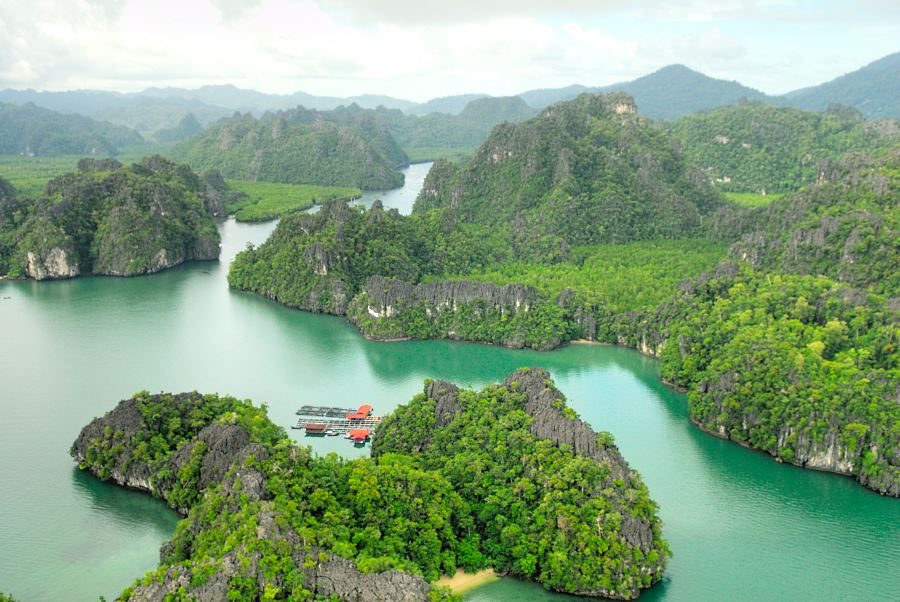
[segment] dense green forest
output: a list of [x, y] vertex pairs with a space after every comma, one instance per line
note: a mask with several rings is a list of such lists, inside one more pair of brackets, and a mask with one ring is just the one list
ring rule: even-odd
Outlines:
[[173, 156], [186, 162], [199, 171], [218, 170], [227, 178], [246, 180], [348, 187], [375, 190], [389, 189], [402, 185], [403, 175], [394, 168], [408, 161], [402, 150], [380, 124], [371, 119], [358, 119], [353, 116], [342, 117], [338, 114], [297, 109], [268, 115], [259, 120], [249, 114], [239, 115], [219, 122], [198, 136], [178, 144], [172, 151]]
[[0, 201], [0, 274], [12, 277], [28, 277], [38, 279], [71, 277], [90, 273], [127, 276], [157, 271], [186, 261], [216, 259], [219, 254], [219, 234], [211, 216], [215, 212], [211, 206], [217, 196], [207, 183], [188, 168], [157, 156], [126, 167], [114, 160], [81, 159], [77, 171], [50, 180], [42, 196], [34, 199], [5, 193]]
[[[553, 590], [631, 599], [661, 578], [668, 554], [656, 508], [641, 480], [620, 455], [608, 433], [596, 433], [576, 419], [544, 370], [523, 370], [482, 391], [460, 391], [452, 384], [426, 382], [425, 391], [378, 427], [379, 448], [374, 458], [344, 460], [335, 455], [315, 457], [309, 448], [295, 447], [260, 407], [229, 397], [188, 393], [176, 395], [140, 393], [84, 428], [70, 451], [81, 466], [102, 478], [148, 490], [187, 516], [161, 551], [161, 566], [122, 592], [124, 601], [160, 588], [173, 592], [173, 601], [205, 596], [233, 600], [300, 600], [345, 598], [341, 591], [375, 591], [380, 584], [411, 600], [445, 600], [457, 597], [430, 584], [445, 574], [490, 567], [536, 581]], [[535, 435], [558, 423], [579, 434], [578, 447]], [[378, 592], [379, 599], [390, 599], [390, 590]]]
[[136, 132], [127, 128], [93, 120], [83, 116], [58, 113], [28, 103], [20, 106], [9, 104], [0, 104], [0, 154], [10, 154], [28, 156], [51, 156], [71, 154], [102, 156], [115, 155], [121, 148], [143, 143], [142, 137]]
[[[467, 164], [435, 163], [410, 217], [375, 206], [369, 212], [334, 203], [315, 216], [299, 215], [284, 219], [268, 242], [239, 254], [229, 271], [230, 284], [302, 309], [346, 315], [365, 335], [379, 339], [450, 338], [545, 350], [578, 338], [628, 345], [665, 359], [667, 375], [681, 365], [694, 377], [669, 377], [688, 389], [692, 400], [708, 399], [723, 366], [738, 365], [753, 355], [743, 343], [768, 336], [782, 347], [796, 392], [782, 396], [764, 388], [730, 398], [731, 415], [712, 431], [770, 452], [784, 460], [852, 475], [881, 493], [900, 494], [900, 460], [889, 447], [898, 427], [890, 405], [854, 402], [853, 386], [863, 399], [885, 399], [896, 376], [896, 314], [898, 246], [900, 150], [882, 151], [878, 157], [856, 154], [820, 163], [816, 184], [772, 202], [749, 207], [727, 202], [705, 185], [663, 130], [634, 115], [628, 99], [614, 95], [559, 104], [522, 125], [498, 127]], [[766, 408], [765, 429], [777, 439], [731, 433], [736, 415], [744, 426], [762, 418], [761, 408]], [[827, 391], [835, 405], [821, 408], [824, 416], [811, 415], [800, 399]], [[720, 314], [731, 286], [756, 292], [741, 298], [740, 312]], [[853, 331], [833, 351], [817, 355], [818, 342], [843, 330]], [[692, 402], [692, 416], [707, 428], [718, 419], [698, 402]], [[726, 282], [705, 300], [695, 294], [697, 282]], [[842, 434], [849, 424], [865, 424], [868, 435], [849, 439]], [[721, 335], [734, 344], [695, 347]], [[847, 363], [851, 357], [856, 363], [837, 373], [831, 362]], [[881, 450], [868, 459], [860, 441]], [[813, 308], [809, 314], [791, 314], [805, 303]], [[727, 253], [743, 267], [722, 263]], [[843, 416], [833, 408], [854, 407]]]
[[858, 110], [869, 119], [900, 118], [900, 97], [897, 92], [900, 81], [900, 52], [894, 52], [859, 69], [819, 85], [794, 91], [778, 99], [789, 105], [808, 110], [825, 110], [829, 105], [838, 104], [852, 107]]
[[724, 191], [764, 194], [795, 191], [814, 182], [819, 175], [819, 165], [825, 159], [834, 159], [850, 151], [879, 152], [900, 143], [900, 121], [866, 122], [857, 111], [844, 107], [833, 107], [822, 113], [807, 112], [796, 109], [774, 107], [759, 103], [741, 103], [735, 106], [723, 107], [707, 113], [683, 117], [671, 125], [671, 132], [683, 145], [686, 156]]
[[544, 259], [564, 257], [570, 247], [595, 243], [682, 237], [699, 234], [702, 217], [713, 212], [722, 201], [698, 174], [692, 172], [666, 132], [636, 114], [632, 100], [623, 94], [603, 96], [584, 95], [573, 101], [552, 106], [537, 117], [521, 124], [498, 126], [469, 162], [459, 167], [446, 163], [435, 164], [413, 209], [417, 214], [442, 207], [462, 221], [492, 226], [506, 233], [519, 256]]
[[822, 274], [836, 280], [894, 297], [900, 296], [900, 246], [900, 145], [879, 158], [856, 154], [822, 164], [818, 184], [763, 208], [719, 223], [718, 227], [740, 231], [743, 235], [730, 249], [731, 256], [767, 271], [782, 271], [805, 274]]
[[825, 276], [799, 276], [756, 272], [744, 268], [720, 270], [699, 280], [651, 319], [649, 327], [666, 333], [667, 341], [662, 347], [662, 374], [665, 379], [689, 391], [690, 416], [702, 428], [800, 465], [852, 475], [868, 487], [896, 496], [900, 495], [900, 410], [897, 400], [900, 364], [898, 308], [881, 296], [834, 282]]

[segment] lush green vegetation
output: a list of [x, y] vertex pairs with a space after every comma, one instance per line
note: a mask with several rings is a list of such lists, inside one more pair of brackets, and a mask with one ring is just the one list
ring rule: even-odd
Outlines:
[[14, 154], [26, 156], [49, 156], [75, 154], [97, 155], [101, 156], [114, 155], [122, 147], [138, 144], [144, 141], [137, 132], [124, 127], [96, 121], [83, 116], [58, 113], [30, 104], [22, 105], [0, 104], [0, 154]]
[[746, 235], [731, 248], [731, 256], [745, 260], [761, 269], [806, 274], [825, 274], [835, 280], [866, 288], [891, 296], [900, 296], [900, 247], [897, 242], [900, 238], [900, 146], [878, 159], [854, 155], [828, 165], [819, 185], [815, 186], [758, 210], [736, 218]]
[[47, 183], [54, 178], [76, 169], [77, 163], [80, 159], [81, 155], [68, 155], [49, 157], [28, 157], [20, 155], [0, 155], [0, 175], [12, 184], [20, 196], [31, 197], [38, 196], [43, 193]]
[[[14, 186], [18, 194], [23, 197], [36, 197], [42, 195], [48, 182], [57, 177], [76, 170], [78, 162], [85, 156], [78, 154], [61, 155], [49, 157], [39, 156], [31, 157], [18, 154], [0, 154], [0, 175]], [[115, 156], [120, 163], [138, 162], [144, 157], [155, 154], [167, 155], [168, 147], [164, 145], [154, 145], [150, 146], [143, 144], [136, 147], [129, 147], [122, 150]]]
[[[521, 126], [500, 126], [469, 162], [459, 167], [443, 160], [434, 164], [410, 217], [373, 208], [369, 213], [334, 204], [316, 216], [291, 216], [262, 247], [241, 253], [232, 266], [228, 282], [296, 307], [345, 315], [367, 335], [376, 338], [451, 338], [546, 350], [578, 337], [626, 345], [667, 357], [666, 366], [686, 366], [666, 373], [692, 395], [692, 417], [726, 437], [739, 423], [743, 433], [731, 437], [792, 461], [857, 476], [862, 483], [885, 493], [900, 495], [899, 459], [893, 451], [876, 452], [868, 461], [859, 442], [892, 451], [895, 416], [882, 404], [859, 401], [890, 397], [890, 383], [895, 383], [896, 297], [900, 295], [900, 212], [900, 150], [882, 150], [877, 157], [855, 154], [821, 163], [816, 184], [756, 208], [725, 202], [698, 181], [664, 132], [632, 114], [626, 98], [615, 96], [560, 104]], [[791, 394], [751, 384], [729, 395], [726, 413], [718, 386], [739, 381], [719, 368], [761, 359], [767, 336], [778, 351], [770, 367], [792, 383]], [[856, 333], [840, 344], [837, 355], [881, 359], [870, 365], [867, 358], [844, 371], [832, 371], [833, 354], [815, 362], [817, 343], [842, 323]], [[732, 281], [752, 292], [732, 315], [723, 315], [729, 286], [722, 285], [706, 300], [697, 299], [685, 280], [703, 272], [694, 288], [710, 280]], [[727, 253], [750, 268], [738, 270], [712, 270]], [[857, 436], [853, 445], [843, 434], [849, 423], [866, 425], [868, 439]], [[821, 417], [800, 401], [831, 395], [834, 405], [822, 402]], [[815, 308], [806, 322], [791, 312], [804, 302]], [[764, 382], [765, 361], [742, 368]], [[760, 205], [757, 198], [743, 197], [743, 205]], [[820, 117], [822, 122], [846, 118], [833, 114]]]
[[819, 85], [794, 91], [783, 97], [785, 103], [807, 110], [824, 110], [834, 103], [852, 107], [858, 110], [869, 119], [900, 118], [900, 98], [897, 93], [897, 87], [900, 82], [900, 52], [894, 52], [859, 69]]
[[594, 245], [576, 249], [572, 261], [551, 264], [511, 262], [487, 267], [454, 277], [488, 282], [499, 285], [522, 284], [533, 287], [549, 298], [558, 296], [564, 289], [571, 289], [583, 303], [606, 307], [607, 311], [623, 312], [654, 307], [670, 299], [678, 283], [713, 268], [726, 254], [726, 244], [699, 239], [684, 239], [675, 241], [659, 241]]
[[217, 123], [205, 132], [176, 146], [172, 154], [200, 171], [219, 170], [225, 178], [298, 184], [312, 184], [382, 190], [393, 188], [403, 184], [403, 175], [394, 168], [409, 161], [383, 125], [366, 112], [321, 112], [299, 109], [269, 114], [258, 120], [249, 114], [235, 116]]
[[755, 103], [741, 103], [735, 106], [723, 107], [706, 114], [685, 116], [671, 126], [671, 131], [683, 146], [687, 157], [705, 172], [723, 190], [730, 192], [751, 192], [760, 194], [793, 191], [813, 183], [819, 174], [820, 161], [839, 157], [850, 151], [874, 152], [892, 147], [900, 141], [900, 125], [896, 121], [866, 122], [858, 112], [851, 109], [836, 107], [824, 113], [816, 113]]
[[233, 191], [240, 193], [240, 197], [226, 207], [228, 212], [234, 214], [238, 221], [253, 222], [265, 221], [278, 218], [291, 211], [308, 209], [314, 205], [337, 199], [354, 199], [360, 196], [362, 191], [357, 188], [335, 187], [235, 180], [228, 180], [227, 184]]
[[[434, 401], [421, 394], [378, 429], [385, 442], [374, 459], [341, 460], [335, 454], [315, 458], [308, 448], [295, 448], [260, 407], [229, 397], [192, 393], [176, 395], [140, 393], [86, 430], [72, 448], [84, 466], [102, 478], [143, 475], [155, 494], [188, 514], [162, 552], [162, 565], [122, 593], [125, 601], [153, 583], [185, 581], [174, 600], [187, 600], [210, 580], [227, 584], [228, 600], [310, 600], [314, 594], [309, 585], [310, 571], [333, 555], [351, 560], [363, 574], [394, 569], [416, 574], [431, 582], [462, 567], [471, 571], [490, 566], [541, 582], [548, 588], [564, 591], [612, 592], [629, 599], [659, 579], [669, 550], [661, 537], [656, 507], [638, 476], [627, 468], [607, 434], [603, 438], [605, 462], [576, 455], [569, 446], [557, 447], [529, 432], [530, 417], [522, 409], [525, 398], [513, 382], [509, 389], [497, 386], [461, 393], [466, 410], [446, 429], [434, 425]], [[213, 427], [239, 441], [234, 425], [249, 434], [231, 469], [224, 467], [218, 480], [202, 484], [211, 462], [220, 461], [200, 434]], [[447, 446], [449, 454], [442, 459], [436, 451], [420, 455], [411, 452], [421, 435]], [[634, 544], [628, 529], [646, 530], [652, 540]], [[444, 590], [432, 589], [433, 601], [456, 598]], [[553, 407], [567, 414], [561, 394]]]
[[409, 158], [410, 163], [423, 163], [442, 159], [457, 163], [460, 163], [470, 159], [476, 149], [473, 147], [404, 147], [404, 150]]
[[[529, 400], [518, 381], [528, 373], [527, 369], [510, 375], [505, 386], [493, 386], [480, 391], [460, 391], [457, 400], [461, 410], [448, 420], [443, 407], [441, 423], [436, 418], [436, 400], [423, 393], [387, 417], [378, 429], [373, 455], [380, 459], [395, 454], [415, 454], [424, 468], [442, 473], [468, 505], [474, 525], [468, 538], [461, 542], [458, 557], [468, 569], [491, 567], [500, 572], [538, 581], [548, 589], [576, 593], [594, 593], [629, 599], [642, 587], [650, 587], [658, 578], [669, 550], [661, 537], [656, 507], [638, 476], [625, 466], [607, 433], [591, 434], [612, 452], [602, 462], [574, 453], [570, 445], [557, 446], [534, 435], [529, 428], [536, 419], [523, 410]], [[628, 542], [626, 524], [636, 519], [652, 526], [652, 544], [641, 549]], [[562, 415], [570, 412], [560, 394], [554, 403]], [[437, 391], [434, 397], [446, 397], [447, 391]]]
[[78, 164], [78, 171], [53, 179], [47, 186], [44, 196], [34, 200], [6, 195], [0, 200], [0, 274], [12, 277], [53, 278], [92, 273], [116, 275], [133, 275], [155, 271], [191, 259], [214, 259], [218, 257], [219, 236], [206, 205], [207, 185], [186, 166], [175, 164], [159, 157], [151, 157], [126, 168], [114, 160], [82, 159]]
[[896, 309], [889, 309], [882, 297], [848, 288], [822, 276], [795, 276], [757, 273], [745, 269], [735, 274], [720, 274], [696, 285], [667, 310], [665, 321], [669, 341], [662, 354], [662, 373], [666, 379], [689, 390], [691, 418], [705, 429], [768, 452], [789, 462], [853, 474], [863, 483], [880, 491], [900, 495], [900, 406], [896, 402], [896, 387], [900, 379], [900, 331]]
[[785, 195], [782, 193], [769, 193], [765, 194], [751, 193], [747, 193], [725, 192], [724, 195], [728, 200], [741, 206], [752, 208], [763, 207], [780, 199]]
[[666, 133], [635, 114], [632, 100], [624, 95], [594, 96], [584, 95], [568, 103], [560, 103], [523, 124], [498, 126], [472, 159], [462, 167], [441, 163], [434, 166], [416, 203], [414, 213], [440, 208], [447, 208], [462, 221], [491, 226], [505, 232], [518, 256], [543, 260], [563, 258], [568, 247], [597, 243], [682, 237], [699, 234], [702, 217], [716, 210], [721, 199], [692, 173]]

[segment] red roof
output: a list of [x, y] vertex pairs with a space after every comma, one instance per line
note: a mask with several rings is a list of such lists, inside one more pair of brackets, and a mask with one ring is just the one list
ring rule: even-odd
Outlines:
[[346, 419], [350, 420], [357, 419], [362, 419], [368, 417], [371, 413], [373, 409], [371, 405], [365, 404], [360, 406], [356, 412], [346, 414]]
[[348, 432], [348, 436], [353, 439], [359, 441], [363, 441], [369, 437], [369, 429], [355, 429]]

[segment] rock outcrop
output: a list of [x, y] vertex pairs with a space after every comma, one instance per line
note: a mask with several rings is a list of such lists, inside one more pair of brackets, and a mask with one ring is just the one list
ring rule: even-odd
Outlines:
[[157, 272], [190, 261], [217, 260], [220, 250], [219, 234], [212, 217], [218, 210], [209, 186], [188, 168], [159, 157], [149, 157], [127, 168], [114, 160], [81, 159], [79, 171], [56, 178], [47, 185], [46, 196], [26, 203], [6, 200], [0, 203], [0, 271], [12, 277], [28, 277], [40, 280], [73, 277], [85, 274], [128, 276]]
[[80, 272], [77, 263], [70, 263], [69, 252], [59, 247], [54, 247], [43, 253], [35, 253], [29, 250], [26, 254], [27, 265], [25, 274], [30, 278], [37, 280], [68, 278], [78, 276]]
[[[481, 340], [513, 348], [529, 346], [544, 349], [552, 349], [563, 342], [565, 333], [538, 341], [528, 339], [526, 333], [528, 312], [542, 300], [536, 289], [521, 285], [498, 286], [478, 281], [453, 280], [413, 285], [399, 280], [374, 276], [367, 279], [361, 291], [347, 307], [348, 319], [368, 337], [383, 340], [423, 337], [423, 321], [430, 323], [428, 332], [430, 336], [460, 340]], [[479, 339], [471, 333], [476, 322], [487, 323], [504, 322], [510, 327], [482, 329], [493, 336], [489, 339]]]
[[[155, 494], [165, 500], [178, 512], [185, 516], [190, 508], [183, 503], [195, 498], [176, 499], [171, 495], [176, 485], [176, 476], [193, 461], [197, 445], [204, 445], [195, 486], [198, 494], [211, 485], [221, 482], [229, 468], [244, 461], [250, 455], [263, 459], [268, 455], [265, 447], [252, 442], [245, 428], [233, 424], [211, 423], [200, 429], [196, 435], [179, 446], [164, 466], [154, 465], [152, 459], [136, 459], [135, 444], [154, 429], [140, 410], [141, 398], [132, 398], [120, 402], [115, 409], [85, 426], [71, 447], [70, 453], [80, 465], [96, 466], [96, 460], [91, 455], [100, 442], [114, 440], [120, 445], [119, 452], [102, 468], [106, 471], [102, 476], [122, 486]], [[190, 408], [201, 402], [196, 394], [182, 393], [172, 397], [172, 403], [181, 414], [187, 414]]]

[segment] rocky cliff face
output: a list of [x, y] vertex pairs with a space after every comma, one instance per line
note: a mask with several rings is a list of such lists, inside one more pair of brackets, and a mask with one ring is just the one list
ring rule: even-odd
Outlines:
[[151, 157], [126, 168], [114, 160], [79, 160], [79, 171], [55, 179], [48, 184], [45, 197], [23, 204], [3, 201], [0, 212], [0, 269], [15, 277], [25, 276], [37, 279], [67, 278], [85, 274], [128, 276], [156, 272], [191, 260], [214, 260], [219, 256], [219, 233], [211, 217], [216, 211], [207, 186], [188, 167], [177, 165], [160, 157]]
[[383, 340], [433, 337], [494, 343], [513, 348], [531, 347], [541, 349], [553, 349], [569, 338], [567, 332], [549, 332], [538, 338], [531, 335], [529, 330], [533, 325], [530, 313], [543, 300], [535, 289], [521, 285], [498, 286], [478, 281], [445, 281], [413, 285], [399, 280], [373, 276], [368, 279], [360, 293], [352, 300], [347, 309], [348, 319], [368, 337]]
[[[605, 441], [586, 423], [576, 418], [566, 416], [563, 410], [565, 406], [565, 397], [552, 383], [549, 373], [543, 369], [518, 370], [508, 376], [503, 383], [508, 389], [524, 394], [526, 400], [523, 409], [533, 419], [529, 430], [537, 437], [548, 440], [559, 446], [568, 446], [578, 455], [608, 466], [610, 470], [610, 481], [620, 480], [629, 488], [633, 486], [636, 476], [615, 446]], [[624, 522], [623, 535], [630, 544], [641, 549], [645, 553], [649, 553], [654, 544], [653, 530], [650, 522], [636, 518], [628, 512], [622, 512]]]
[[[203, 451], [196, 482], [197, 492], [201, 492], [209, 486], [220, 482], [229, 468], [244, 461], [250, 455], [265, 459], [267, 452], [263, 446], [250, 442], [249, 434], [242, 427], [231, 424], [212, 423], [201, 428], [194, 438], [189, 439], [179, 446], [164, 466], [155, 466], [151, 459], [141, 460], [135, 458], [135, 443], [143, 433], [151, 432], [153, 428], [139, 409], [140, 399], [132, 398], [120, 402], [115, 409], [85, 426], [71, 447], [70, 454], [80, 464], [122, 486], [155, 494], [168, 502], [171, 507], [183, 515], [189, 511], [183, 500], [175, 499], [172, 494], [176, 484], [176, 476], [193, 461], [197, 448]], [[101, 467], [95, 453], [107, 441], [115, 441], [118, 445], [118, 453], [105, 459]], [[187, 408], [197, 404], [196, 394], [180, 394], [173, 397], [173, 405]]]
[[36, 280], [67, 278], [78, 276], [80, 272], [77, 263], [70, 263], [69, 252], [59, 247], [53, 247], [43, 254], [30, 251], [26, 253], [27, 264], [26, 275]]

